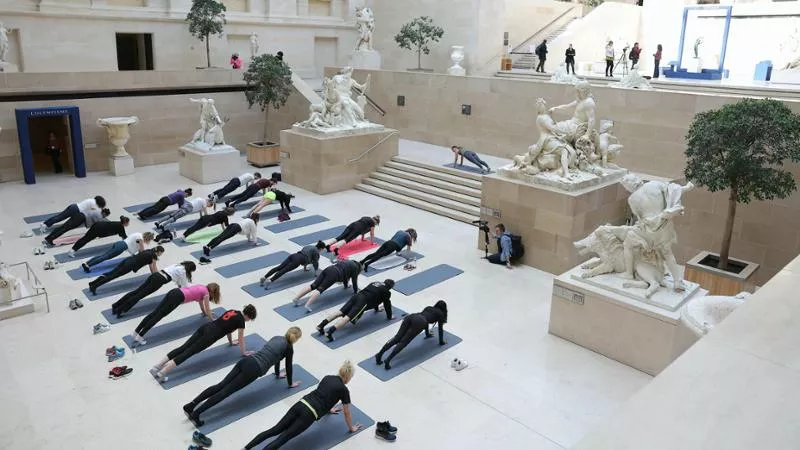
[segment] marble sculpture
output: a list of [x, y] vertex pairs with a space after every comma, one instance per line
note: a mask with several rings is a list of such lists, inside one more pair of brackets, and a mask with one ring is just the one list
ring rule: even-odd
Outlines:
[[581, 81], [578, 77], [573, 74], [567, 73], [566, 63], [561, 63], [552, 76], [550, 80], [551, 82], [567, 84], [576, 84]]
[[222, 120], [217, 111], [214, 100], [209, 98], [204, 98], [196, 99], [190, 98], [190, 102], [200, 103], [200, 129], [196, 131], [192, 139], [191, 144], [198, 149], [211, 150], [214, 146], [225, 145], [223, 130], [224, 125], [228, 120]]
[[375, 22], [372, 10], [368, 7], [357, 7], [355, 15], [355, 20], [359, 36], [355, 49], [357, 51], [373, 51], [373, 35], [375, 28]]
[[20, 278], [11, 273], [8, 267], [5, 263], [0, 263], [0, 304], [8, 303], [30, 295], [29, 291]]
[[[323, 101], [319, 104], [311, 104], [310, 109], [310, 115], [308, 120], [295, 124], [296, 127], [331, 130], [343, 130], [376, 126], [365, 119], [364, 110], [366, 103], [366, 95], [370, 82], [369, 74], [363, 84], [352, 79], [353, 68], [347, 66], [338, 74], [323, 80]], [[351, 92], [355, 87], [359, 94], [356, 99], [352, 99]]]
[[250, 36], [249, 41], [250, 48], [251, 58], [253, 58], [258, 55], [259, 47], [259, 39], [257, 33], [253, 32]]
[[627, 75], [623, 76], [619, 82], [609, 83], [609, 86], [620, 88], [633, 88], [643, 90], [651, 90], [652, 87], [647, 79], [646, 79], [638, 72], [638, 66], [633, 66]]
[[5, 62], [9, 48], [9, 44], [8, 33], [10, 30], [6, 28], [4, 24], [0, 21], [0, 62]]
[[697, 297], [689, 301], [681, 310], [681, 322], [689, 328], [697, 337], [701, 337], [706, 334], [725, 319], [735, 310], [739, 307], [744, 304], [751, 294], [744, 291], [734, 296], [707, 296]]

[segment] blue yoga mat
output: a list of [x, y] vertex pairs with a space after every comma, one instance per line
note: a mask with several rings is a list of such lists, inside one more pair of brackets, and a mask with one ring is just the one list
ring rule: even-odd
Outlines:
[[105, 244], [101, 245], [97, 245], [89, 247], [85, 247], [77, 251], [74, 258], [70, 258], [67, 252], [54, 255], [54, 259], [60, 263], [64, 263], [72, 261], [79, 261], [85, 259], [89, 259], [93, 257], [98, 256], [108, 251], [112, 244]]
[[101, 314], [109, 324], [115, 324], [142, 317], [148, 314], [158, 306], [163, 299], [164, 295], [157, 295], [150, 297], [141, 300], [125, 314], [121, 317], [118, 320], [110, 308], [102, 311]]
[[248, 260], [241, 261], [233, 264], [221, 267], [215, 269], [219, 274], [226, 278], [230, 278], [270, 267], [279, 264], [289, 256], [289, 253], [284, 251], [278, 251], [280, 252], [273, 253]]
[[[105, 261], [97, 265], [92, 267], [89, 273], [87, 273], [80, 267], [73, 269], [67, 271], [67, 275], [74, 280], [80, 280], [84, 279], [95, 278], [102, 274], [111, 270], [126, 258], [122, 257], [117, 258]], [[69, 257], [67, 261], [71, 260]]]
[[49, 218], [54, 216], [58, 214], [58, 212], [53, 212], [55, 213], [44, 214], [32, 216], [25, 217], [23, 218], [24, 222], [28, 224], [37, 223], [43, 222]]
[[[277, 379], [271, 370], [265, 375], [233, 394], [222, 402], [209, 409], [200, 416], [204, 423], [199, 429], [202, 433], [207, 435], [251, 414], [283, 400], [318, 384], [319, 380], [299, 365], [293, 364], [292, 380], [302, 383], [296, 388], [288, 388], [287, 379]], [[225, 376], [220, 373], [219, 382]], [[210, 380], [211, 384], [219, 381]]]
[[[147, 222], [153, 222], [163, 217], [165, 217], [176, 210], [178, 207], [175, 205], [170, 205], [163, 211], [142, 221]], [[156, 203], [155, 201], [151, 202], [145, 203], [124, 207], [123, 209], [128, 212], [135, 215], [140, 211]], [[138, 217], [138, 215], [134, 217]]]
[[[265, 289], [257, 282], [246, 285], [241, 288], [255, 298], [259, 298], [297, 286], [305, 284], [310, 284], [316, 277], [312, 268], [307, 272], [302, 270], [302, 267], [288, 273], [273, 283], [270, 284], [269, 289]], [[265, 269], [264, 273], [268, 272]]]
[[126, 293], [135, 289], [143, 283], [150, 274], [146, 268], [142, 268], [140, 272], [144, 271], [145, 273], [140, 275], [132, 276], [129, 274], [127, 278], [123, 277], [110, 282], [102, 286], [97, 289], [97, 295], [93, 295], [90, 291], [88, 287], [82, 290], [82, 291], [88, 300], [93, 301], [117, 295]]
[[310, 216], [290, 220], [265, 227], [267, 230], [273, 233], [280, 233], [311, 225], [329, 221], [329, 219], [323, 216], [317, 215], [312, 215]]
[[[269, 244], [268, 242], [260, 238], [256, 239], [260, 246], [255, 246], [243, 237], [236, 238], [239, 236], [233, 238], [229, 241], [213, 249], [211, 253], [211, 257], [221, 257], [255, 248], [261, 248]], [[198, 259], [204, 256], [202, 250], [198, 250], [191, 253], [192, 256]]]
[[[362, 275], [366, 277], [372, 277], [374, 276], [403, 265], [407, 263], [408, 259], [406, 259], [406, 262], [401, 262], [394, 266], [382, 269], [375, 268], [370, 266], [366, 272], [362, 271]], [[412, 258], [418, 260], [424, 258], [424, 255], [417, 253], [412, 251], [410, 255], [409, 255], [404, 251], [399, 254], [395, 252], [393, 255], [402, 256], [410, 259]], [[383, 260], [381, 259], [372, 264], [376, 264]]]
[[[346, 440], [364, 431], [374, 425], [375, 421], [351, 403], [349, 407], [351, 413], [353, 424], [361, 424], [364, 428], [352, 434], [348, 431], [343, 418], [343, 413], [335, 414], [328, 414], [317, 421], [308, 429], [281, 447], [284, 450], [311, 450], [330, 449], [340, 444]], [[256, 448], [262, 450], [274, 439], [271, 439]], [[273, 423], [266, 426], [271, 427]]]
[[[269, 219], [277, 218], [283, 210], [279, 207], [275, 208], [263, 210], [259, 213], [259, 217], [260, 221], [263, 221]], [[303, 212], [306, 210], [296, 206], [291, 206], [292, 210], [291, 214]]]
[[[230, 346], [227, 342], [227, 338], [223, 337], [218, 344], [207, 349], [189, 358], [185, 363], [178, 367], [168, 374], [168, 381], [161, 383], [162, 388], [166, 390], [229, 366], [233, 365], [242, 357], [238, 345]], [[245, 335], [245, 343], [247, 350], [257, 351], [262, 348], [266, 341], [258, 334]], [[176, 342], [175, 349], [179, 346]], [[234, 339], [236, 338], [235, 332]]]
[[443, 263], [398, 281], [393, 288], [396, 291], [408, 296], [440, 283], [463, 273], [463, 271], [454, 267], [444, 264]]
[[[145, 345], [136, 346], [136, 353], [140, 352], [192, 335], [199, 328], [206, 323], [208, 323], [208, 318], [198, 313], [181, 319], [169, 322], [163, 323], [152, 328], [144, 337], [147, 342]], [[219, 307], [212, 310], [213, 317], [219, 317], [226, 312], [225, 308]], [[134, 342], [130, 335], [126, 335], [122, 339], [128, 347], [132, 349]]]
[[317, 243], [317, 241], [335, 238], [337, 236], [346, 228], [344, 225], [331, 228], [291, 238], [290, 241], [301, 246], [304, 246]]
[[[346, 302], [353, 294], [352, 286], [344, 290], [341, 284], [336, 284], [319, 296], [319, 297], [311, 307], [313, 312], [307, 313], [304, 305], [296, 306], [291, 301], [287, 304], [274, 308], [274, 311], [289, 321], [293, 322], [316, 313], [338, 306]], [[308, 296], [303, 300], [307, 300]]]
[[463, 167], [462, 165], [458, 165], [451, 163], [445, 164], [442, 166], [454, 169], [478, 174], [482, 174], [482, 170], [474, 166], [473, 166], [471, 162], [465, 161]]
[[[444, 339], [447, 344], [443, 346], [438, 345], [438, 329], [432, 329], [432, 338], [424, 339], [424, 332], [417, 336], [391, 361], [391, 370], [385, 370], [384, 365], [378, 365], [375, 361], [374, 355], [359, 363], [360, 367], [373, 375], [382, 381], [387, 381], [422, 363], [435, 356], [453, 347], [463, 340], [445, 330]], [[391, 354], [391, 349], [384, 354], [384, 358]]]
[[[330, 343], [324, 335], [320, 336], [315, 328], [313, 334], [314, 338], [321, 342], [331, 349], [336, 349], [388, 326], [399, 322], [401, 318], [407, 314], [406, 312], [393, 306], [393, 318], [390, 322], [386, 320], [386, 313], [383, 311], [376, 313], [372, 310], [365, 311], [362, 317], [355, 325], [348, 323], [334, 333], [334, 341]], [[331, 324], [329, 324], [326, 329], [330, 328]]]

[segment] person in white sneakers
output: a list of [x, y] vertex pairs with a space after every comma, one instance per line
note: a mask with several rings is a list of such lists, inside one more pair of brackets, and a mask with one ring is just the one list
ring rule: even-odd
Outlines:
[[210, 194], [208, 197], [210, 202], [215, 203], [240, 187], [248, 187], [256, 180], [261, 179], [261, 174], [257, 172], [253, 174], [245, 173], [237, 177], [232, 178], [226, 185]]
[[137, 233], [129, 234], [126, 238], [116, 242], [104, 253], [92, 258], [81, 265], [85, 273], [89, 273], [93, 267], [103, 262], [111, 259], [121, 254], [127, 250], [132, 256], [144, 250], [147, 244], [151, 243], [154, 238], [153, 232]]
[[79, 213], [86, 214], [91, 210], [95, 210], [99, 211], [106, 207], [106, 200], [101, 196], [96, 196], [93, 198], [89, 198], [77, 203], [71, 204], [60, 213], [49, 218], [42, 223], [40, 227], [41, 234], [46, 234], [48, 229], [57, 223], [62, 222]]
[[186, 200], [178, 210], [172, 212], [164, 219], [154, 224], [157, 229], [164, 231], [167, 226], [175, 222], [179, 219], [191, 213], [198, 213], [201, 217], [207, 215], [207, 208], [215, 206], [214, 203], [207, 199], [199, 198], [193, 198], [195, 199]]
[[257, 239], [257, 224], [259, 220], [259, 214], [251, 214], [249, 218], [245, 218], [237, 223], [230, 224], [218, 235], [211, 240], [208, 244], [203, 247], [203, 252], [205, 256], [209, 256], [212, 250], [226, 240], [229, 239], [238, 234], [246, 236], [247, 240], [255, 246], [259, 245]]

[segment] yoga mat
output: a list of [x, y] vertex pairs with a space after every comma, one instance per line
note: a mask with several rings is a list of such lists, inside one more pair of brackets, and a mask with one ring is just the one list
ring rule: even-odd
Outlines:
[[[463, 340], [459, 337], [445, 331], [444, 338], [446, 345], [442, 346], [438, 345], [438, 329], [433, 329], [431, 338], [425, 340], [423, 332], [412, 340], [391, 362], [391, 370], [386, 371], [383, 364], [378, 365], [375, 361], [374, 355], [359, 363], [360, 367], [370, 373], [381, 381], [387, 381], [422, 363], [435, 356], [453, 347]], [[391, 349], [384, 354], [384, 359], [391, 353]]]
[[[386, 314], [383, 310], [376, 313], [372, 310], [368, 310], [364, 312], [361, 319], [354, 325], [349, 322], [334, 333], [334, 341], [330, 343], [324, 335], [320, 336], [315, 328], [313, 334], [314, 338], [328, 347], [332, 349], [336, 349], [388, 326], [399, 322], [407, 313], [393, 305], [392, 312], [394, 318], [390, 321], [386, 321]], [[326, 330], [333, 325], [330, 324], [325, 327]]]
[[[212, 250], [210, 258], [221, 257], [255, 248], [260, 248], [268, 245], [268, 242], [260, 238], [257, 239], [258, 246], [254, 245], [242, 236], [237, 236]], [[190, 254], [199, 260], [204, 255], [201, 249]]]
[[[298, 436], [292, 439], [281, 448], [285, 450], [291, 450], [330, 449], [340, 444], [346, 440], [364, 431], [376, 423], [375, 421], [351, 403], [349, 407], [351, 413], [353, 424], [361, 424], [363, 427], [358, 431], [354, 433], [350, 433], [346, 428], [343, 417], [343, 412], [336, 414], [327, 414], [313, 424], [305, 431]], [[268, 440], [255, 448], [262, 450], [274, 440], [274, 438]], [[273, 423], [266, 426], [271, 427]]]
[[400, 280], [394, 286], [394, 290], [408, 296], [440, 283], [463, 273], [463, 271], [454, 267], [445, 264], [441, 264]]
[[145, 281], [145, 280], [150, 274], [148, 268], [142, 268], [139, 275], [124, 277], [110, 282], [102, 286], [97, 289], [97, 295], [93, 295], [90, 291], [88, 287], [82, 290], [82, 291], [88, 300], [93, 301], [117, 295], [126, 293], [135, 289]]
[[[174, 387], [234, 364], [242, 357], [238, 344], [234, 346], [229, 345], [225, 336], [217, 344], [193, 356], [181, 365], [168, 374], [168, 381], [161, 383], [163, 389], [168, 390]], [[244, 337], [247, 350], [258, 351], [266, 342], [259, 334], [251, 334]], [[234, 340], [236, 337], [236, 332], [234, 332]], [[179, 346], [176, 342], [175, 349]]]
[[311, 225], [329, 221], [329, 219], [323, 216], [317, 215], [310, 215], [312, 216], [303, 217], [299, 219], [293, 219], [265, 227], [267, 230], [273, 233], [280, 233]]
[[[138, 212], [156, 203], [155, 201], [151, 202], [145, 203], [124, 207], [123, 209], [128, 212], [134, 215], [138, 220], [138, 215], [136, 215]], [[165, 217], [169, 214], [174, 211], [177, 206], [175, 205], [170, 205], [162, 212], [148, 218], [143, 222], [153, 222], [163, 217]]]
[[[286, 274], [273, 283], [270, 284], [269, 289], [265, 289], [257, 282], [246, 285], [241, 288], [255, 298], [259, 298], [303, 284], [310, 284], [316, 277], [311, 266], [310, 270], [306, 272], [299, 268]], [[264, 274], [268, 271], [264, 269]]]
[[109, 324], [115, 324], [142, 317], [148, 314], [158, 306], [163, 299], [164, 294], [157, 294], [157, 295], [150, 297], [141, 300], [125, 314], [121, 318], [117, 319], [110, 308], [102, 311], [101, 314], [106, 319]]
[[[395, 253], [395, 254], [382, 258], [371, 264], [366, 272], [362, 271], [362, 275], [366, 277], [371, 277], [392, 269], [396, 267], [404, 265], [410, 261], [399, 254]], [[424, 255], [412, 251], [410, 257], [418, 260], [424, 258]], [[401, 252], [401, 255], [406, 255], [405, 251]]]
[[72, 261], [77, 261], [85, 259], [89, 259], [93, 257], [98, 256], [108, 251], [112, 244], [106, 244], [102, 245], [98, 245], [89, 247], [85, 247], [77, 251], [74, 258], [70, 258], [67, 252], [54, 255], [54, 259], [60, 263], [64, 263]]
[[[157, 325], [153, 328], [144, 336], [147, 343], [136, 347], [137, 353], [162, 345], [181, 338], [188, 337], [208, 321], [207, 317], [200, 314], [195, 314], [173, 321], [164, 323], [163, 318], [160, 325]], [[219, 317], [227, 312], [225, 308], [219, 307], [212, 310], [213, 317]], [[132, 349], [134, 341], [130, 335], [124, 335], [123, 340], [128, 347]]]
[[[337, 283], [322, 294], [311, 307], [313, 312], [307, 314], [304, 304], [296, 307], [293, 302], [274, 308], [274, 311], [289, 321], [293, 322], [316, 313], [335, 307], [339, 306], [347, 301], [354, 294], [351, 286], [344, 290], [341, 284]], [[307, 300], [308, 294], [304, 300]]]
[[82, 238], [86, 233], [78, 233], [80, 234], [75, 234], [64, 236], [58, 238], [53, 240], [55, 246], [68, 245], [73, 244]]
[[[103, 273], [110, 271], [126, 258], [124, 257], [117, 258], [105, 261], [97, 265], [92, 267], [89, 273], [87, 273], [80, 267], [73, 269], [67, 271], [67, 275], [73, 280], [92, 279], [97, 277]], [[69, 261], [73, 259], [70, 258], [65, 258]]]
[[24, 222], [28, 224], [37, 223], [43, 222], [49, 218], [54, 216], [58, 214], [58, 212], [53, 213], [32, 216], [28, 216], [23, 218]]
[[[225, 278], [230, 278], [270, 267], [279, 264], [289, 256], [289, 252], [280, 251], [248, 260], [241, 261], [233, 264], [221, 267], [214, 270]], [[217, 256], [213, 251], [211, 256]]]
[[349, 259], [351, 256], [359, 254], [363, 252], [364, 256], [376, 250], [384, 241], [376, 237], [374, 245], [368, 238], [362, 241], [360, 237], [357, 237], [356, 239], [340, 247], [338, 258], [334, 253], [324, 252], [324, 256], [333, 262]]
[[[276, 208], [262, 210], [259, 214], [259, 218], [261, 222], [268, 219], [277, 218], [283, 210], [279, 206]], [[304, 212], [305, 210], [302, 208], [294, 206], [291, 206], [293, 212], [289, 215], [296, 213]], [[246, 218], [248, 216], [241, 216], [242, 218]]]
[[[208, 410], [202, 414], [201, 418], [204, 422], [203, 426], [199, 428], [200, 432], [207, 435], [240, 419], [314, 386], [320, 381], [297, 364], [293, 364], [292, 379], [301, 383], [298, 387], [289, 389], [286, 379], [277, 379], [272, 370]], [[219, 380], [209, 380], [209, 384], [221, 381], [224, 375], [220, 372]]]
[[180, 247], [190, 246], [197, 243], [206, 244], [223, 231], [218, 224], [213, 226], [201, 229], [190, 235], [184, 242], [181, 238], [182, 234], [180, 234], [171, 242]]
[[335, 227], [291, 238], [290, 241], [301, 246], [304, 246], [317, 243], [317, 241], [335, 238], [337, 236], [346, 228], [344, 225]]
[[[442, 166], [468, 172], [480, 174], [483, 174], [481, 169], [480, 169], [475, 166], [473, 166], [471, 162], [465, 161], [463, 167], [462, 165], [458, 165], [451, 163], [445, 164]], [[492, 171], [488, 173], [493, 173]]]

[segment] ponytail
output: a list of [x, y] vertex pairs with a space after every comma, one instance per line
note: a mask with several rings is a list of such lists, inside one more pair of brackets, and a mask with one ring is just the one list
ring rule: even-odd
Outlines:
[[192, 280], [192, 274], [196, 269], [196, 265], [194, 262], [188, 261], [184, 261], [179, 264], [183, 266], [188, 280], [191, 282]]
[[216, 283], [213, 282], [206, 285], [209, 295], [209, 301], [216, 304], [220, 304], [221, 295], [220, 286]]

